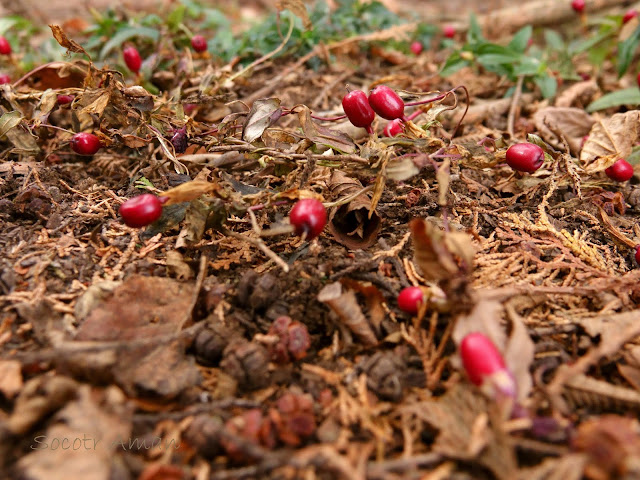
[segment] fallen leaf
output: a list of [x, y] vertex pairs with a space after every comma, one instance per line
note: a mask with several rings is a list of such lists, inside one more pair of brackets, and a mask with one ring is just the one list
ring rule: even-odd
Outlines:
[[627, 158], [630, 154], [633, 146], [638, 138], [638, 131], [640, 123], [640, 111], [635, 110], [616, 114], [609, 118], [599, 121], [594, 124], [580, 153], [580, 161], [587, 172], [591, 174], [605, 170], [621, 158]]
[[571, 153], [577, 156], [581, 149], [584, 135], [588, 135], [595, 121], [583, 108], [559, 107], [546, 107], [536, 112], [532, 118], [540, 135], [544, 140], [555, 148], [559, 148], [562, 144], [562, 140], [558, 136], [559, 132], [569, 145]]
[[11, 400], [20, 392], [23, 386], [23, 381], [20, 362], [13, 360], [0, 360], [0, 391], [4, 396], [7, 399]]
[[249, 113], [244, 121], [242, 136], [243, 140], [250, 143], [259, 138], [263, 134], [265, 130], [277, 121], [282, 116], [282, 111], [279, 98], [268, 98], [266, 99], [259, 99], [254, 102]]
[[304, 105], [298, 105], [291, 110], [298, 112], [298, 117], [302, 127], [305, 137], [317, 144], [326, 146], [342, 153], [351, 154], [356, 151], [355, 145], [350, 137], [346, 134], [342, 132], [324, 127], [314, 122], [310, 115], [311, 113], [308, 107]]
[[92, 58], [85, 50], [82, 46], [73, 40], [68, 38], [67, 36], [60, 26], [51, 24], [49, 26], [52, 31], [54, 37], [59, 44], [70, 52], [77, 53], [82, 53], [90, 59]]

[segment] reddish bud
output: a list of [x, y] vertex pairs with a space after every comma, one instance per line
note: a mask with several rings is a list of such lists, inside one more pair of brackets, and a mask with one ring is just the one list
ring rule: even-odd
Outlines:
[[420, 41], [415, 41], [411, 43], [410, 48], [410, 49], [416, 56], [421, 54], [423, 50], [423, 45]]
[[446, 38], [450, 38], [451, 39], [455, 37], [456, 32], [455, 28], [451, 25], [445, 25], [443, 29], [443, 34]]
[[401, 310], [414, 315], [418, 313], [420, 306], [425, 300], [424, 293], [420, 287], [411, 286], [403, 289], [398, 296], [397, 300], [398, 306]]
[[460, 345], [460, 353], [463, 365], [469, 379], [474, 384], [482, 387], [492, 396], [499, 394], [512, 397], [515, 396], [516, 388], [515, 382], [511, 374], [508, 370], [502, 355], [490, 339], [483, 334], [478, 332], [474, 332], [465, 336]]
[[623, 20], [623, 24], [625, 24], [634, 18], [638, 17], [638, 11], [635, 9], [630, 9], [625, 12], [625, 13], [622, 20]]
[[75, 97], [72, 95], [67, 95], [59, 94], [61, 95], [57, 95], [57, 101], [58, 105], [64, 105], [69, 104], [73, 101]]
[[383, 130], [383, 134], [388, 137], [394, 137], [398, 135], [404, 131], [404, 125], [401, 119], [396, 119], [387, 123], [387, 124]]
[[208, 46], [207, 45], [207, 41], [204, 36], [200, 35], [194, 35], [191, 39], [191, 43], [193, 50], [199, 53], [206, 51]]
[[123, 56], [126, 66], [133, 72], [137, 74], [141, 68], [142, 62], [139, 52], [134, 46], [129, 46], [123, 49]]
[[572, 0], [571, 5], [571, 6], [575, 12], [580, 13], [584, 12], [585, 6], [585, 0]]
[[529, 173], [533, 173], [541, 167], [544, 161], [544, 153], [541, 147], [537, 145], [529, 143], [521, 143], [510, 146], [506, 153], [506, 162], [513, 170]]
[[0, 74], [0, 85], [7, 84], [12, 84], [10, 76], [6, 74]]
[[633, 166], [624, 159], [620, 159], [611, 166], [605, 169], [605, 174], [610, 178], [615, 181], [620, 182], [624, 182], [632, 178], [634, 171]]
[[0, 54], [5, 55], [9, 55], [12, 53], [12, 49], [10, 44], [8, 40], [4, 36], [0, 36]]

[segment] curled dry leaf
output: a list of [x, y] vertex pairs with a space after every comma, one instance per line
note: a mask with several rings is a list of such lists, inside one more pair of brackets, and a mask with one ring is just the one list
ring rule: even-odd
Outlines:
[[469, 235], [465, 233], [452, 231], [446, 232], [424, 219], [415, 219], [410, 222], [414, 251], [415, 261], [420, 268], [424, 277], [428, 280], [433, 281], [445, 280], [455, 277], [468, 276], [473, 269], [473, 261], [475, 253], [475, 248]]
[[166, 191], [161, 193], [160, 196], [168, 198], [168, 201], [163, 205], [170, 205], [185, 202], [189, 202], [203, 195], [212, 193], [219, 196], [223, 195], [224, 190], [216, 183], [200, 180], [196, 180], [184, 183]]
[[[382, 219], [372, 207], [371, 198], [364, 192], [346, 204], [333, 208], [329, 215], [328, 229], [337, 241], [351, 249], [364, 249], [374, 244], [381, 229]], [[335, 200], [339, 201], [355, 194], [363, 188], [357, 180], [347, 177], [344, 173], [336, 169], [331, 176], [329, 187]]]
[[324, 127], [314, 122], [310, 115], [311, 113], [308, 107], [304, 105], [298, 105], [291, 110], [297, 112], [305, 137], [316, 144], [326, 146], [342, 153], [351, 154], [355, 152], [356, 148], [352, 139], [346, 134], [342, 132]]
[[302, 0], [279, 0], [276, 4], [276, 8], [280, 11], [285, 10], [289, 10], [295, 15], [302, 20], [305, 30], [308, 30], [312, 28], [312, 23], [310, 19], [305, 5]]
[[349, 289], [344, 291], [341, 282], [336, 282], [327, 285], [319, 292], [318, 297], [319, 301], [327, 304], [338, 316], [341, 322], [349, 328], [353, 334], [357, 337], [367, 346], [374, 346], [379, 343], [367, 319], [364, 315], [359, 305], [354, 291]]
[[558, 137], [557, 131], [562, 135], [569, 145], [571, 153], [577, 156], [581, 149], [583, 137], [589, 133], [595, 121], [583, 108], [559, 107], [547, 107], [536, 112], [533, 117], [534, 122], [542, 138], [554, 147], [558, 148], [563, 144], [562, 139]]
[[153, 110], [154, 106], [154, 96], [141, 86], [131, 86], [133, 87], [124, 88], [122, 93], [129, 106], [137, 109], [143, 112], [148, 112]]
[[73, 40], [68, 38], [67, 36], [60, 26], [51, 24], [49, 26], [56, 41], [64, 48], [73, 53], [82, 53], [90, 59], [92, 58], [90, 56], [82, 46]]
[[594, 124], [580, 153], [580, 160], [587, 173], [594, 173], [602, 171], [614, 164], [618, 159], [628, 157], [631, 152], [633, 146], [637, 140], [640, 126], [640, 111], [635, 110], [627, 112], [615, 114], [611, 117], [600, 121]]
[[254, 102], [251, 109], [244, 122], [242, 136], [243, 140], [250, 143], [254, 141], [260, 137], [266, 129], [276, 122], [282, 116], [282, 109], [280, 106], [280, 99], [273, 97], [274, 98], [259, 99]]
[[600, 91], [598, 84], [595, 80], [589, 80], [587, 81], [579, 82], [569, 87], [558, 96], [555, 103], [555, 107], [570, 107], [575, 104], [584, 106], [590, 103], [594, 95]]

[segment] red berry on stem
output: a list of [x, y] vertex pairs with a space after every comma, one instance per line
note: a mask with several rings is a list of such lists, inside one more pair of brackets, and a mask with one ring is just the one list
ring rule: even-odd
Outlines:
[[0, 36], [0, 54], [5, 55], [9, 55], [12, 53], [12, 49], [10, 44], [8, 40], [4, 36]]
[[493, 396], [497, 393], [513, 397], [517, 389], [514, 378], [509, 371], [502, 355], [491, 340], [483, 334], [478, 332], [473, 332], [464, 337], [459, 347], [463, 365], [468, 377], [472, 383], [478, 386], [487, 387], [489, 391]]
[[634, 257], [637, 263], [640, 265], [640, 245], [637, 245], [635, 248], [635, 253]]
[[206, 51], [208, 46], [207, 41], [204, 36], [200, 35], [194, 35], [191, 39], [191, 43], [193, 50], [199, 53]]
[[625, 24], [631, 20], [632, 19], [638, 16], [638, 11], [635, 9], [630, 9], [625, 12], [625, 13], [623, 17], [623, 24]]
[[425, 300], [424, 293], [420, 287], [411, 286], [403, 289], [399, 294], [397, 299], [398, 307], [402, 310], [411, 314], [417, 314], [421, 305]]
[[142, 64], [142, 60], [138, 51], [136, 47], [132, 46], [129, 46], [123, 49], [123, 56], [125, 63], [129, 69], [133, 72], [137, 74], [140, 69]]
[[610, 178], [615, 181], [620, 182], [624, 182], [632, 178], [634, 171], [633, 166], [624, 159], [620, 159], [611, 166], [605, 169], [605, 174]]
[[396, 119], [387, 123], [387, 124], [383, 130], [383, 134], [388, 137], [394, 137], [403, 132], [404, 130], [404, 125], [401, 119]]
[[506, 153], [506, 162], [514, 170], [523, 172], [532, 173], [539, 169], [542, 165], [544, 160], [544, 153], [541, 147], [530, 143], [521, 143], [510, 146]]
[[413, 41], [410, 46], [410, 50], [416, 55], [418, 55], [422, 53], [423, 49], [423, 45], [422, 43], [418, 41]]
[[71, 139], [71, 147], [76, 154], [83, 155], [93, 155], [101, 148], [101, 144], [99, 138], [93, 134], [84, 132], [80, 132], [73, 135]]
[[370, 92], [368, 100], [371, 107], [378, 115], [388, 120], [392, 120], [404, 117], [404, 103], [394, 90], [384, 85], [380, 85]]
[[4, 84], [8, 84], [12, 83], [11, 80], [10, 76], [6, 74], [0, 74], [0, 85]]
[[366, 94], [360, 90], [349, 91], [343, 98], [342, 103], [343, 109], [349, 120], [354, 126], [365, 128], [371, 125], [375, 117], [375, 113], [369, 103]]
[[455, 28], [451, 25], [445, 25], [443, 29], [443, 34], [446, 38], [450, 38], [451, 39], [455, 37], [456, 32]]
[[60, 105], [65, 105], [70, 103], [74, 100], [74, 96], [72, 95], [65, 95], [61, 94], [57, 96], [57, 103]]
[[327, 222], [327, 213], [325, 207], [319, 200], [311, 198], [306, 198], [298, 201], [292, 209], [289, 216], [291, 225], [293, 226], [296, 234], [299, 235], [306, 233], [306, 239], [310, 240], [316, 237], [321, 233]]
[[640, 86], [640, 73], [638, 73], [637, 77], [637, 81], [639, 88]]
[[125, 223], [128, 227], [139, 228], [149, 225], [158, 219], [162, 214], [162, 204], [159, 198], [152, 194], [143, 194], [129, 199], [120, 206], [119, 212]]
[[575, 12], [580, 13], [584, 12], [585, 6], [585, 0], [572, 0], [571, 5], [571, 6]]

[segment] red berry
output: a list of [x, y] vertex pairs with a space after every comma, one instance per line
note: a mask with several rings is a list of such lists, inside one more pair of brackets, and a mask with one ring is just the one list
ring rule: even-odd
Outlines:
[[397, 299], [398, 307], [402, 310], [408, 313], [413, 314], [417, 314], [419, 310], [421, 303], [425, 302], [424, 294], [421, 288], [413, 286], [405, 288], [400, 292]]
[[640, 245], [637, 245], [635, 248], [635, 254], [634, 256], [636, 261], [640, 266]]
[[585, 0], [572, 0], [571, 5], [574, 11], [578, 13], [582, 13], [584, 11], [585, 7]]
[[418, 41], [413, 41], [410, 46], [410, 50], [416, 55], [418, 55], [422, 53], [423, 49], [423, 45], [422, 43]]
[[620, 159], [611, 166], [605, 169], [605, 174], [610, 178], [615, 181], [620, 182], [624, 182], [632, 178], [634, 171], [633, 166], [624, 159]]
[[632, 19], [638, 16], [638, 11], [634, 9], [630, 9], [625, 12], [625, 13], [623, 17], [623, 24], [625, 24], [631, 20]]
[[193, 50], [199, 53], [206, 51], [208, 47], [207, 42], [207, 41], [204, 36], [200, 35], [194, 35], [191, 39], [191, 43]]
[[342, 100], [342, 106], [350, 122], [355, 126], [365, 128], [371, 125], [375, 117], [375, 113], [371, 107], [364, 92], [360, 90], [354, 90], [345, 95]]
[[501, 354], [491, 340], [483, 334], [478, 332], [468, 334], [464, 337], [459, 347], [463, 365], [468, 377], [473, 384], [480, 386], [489, 393], [494, 396], [498, 394], [514, 397], [516, 393], [517, 387], [513, 377], [507, 368], [504, 360]]
[[71, 146], [74, 152], [80, 155], [93, 155], [101, 148], [101, 144], [99, 138], [93, 134], [84, 132], [80, 132], [73, 135], [71, 142]]
[[532, 173], [534, 172], [542, 166], [544, 159], [544, 153], [541, 147], [530, 143], [521, 143], [510, 146], [506, 153], [506, 162], [514, 170], [523, 172]]
[[10, 76], [6, 74], [0, 74], [0, 85], [5, 84], [12, 84]]
[[387, 124], [383, 130], [383, 134], [388, 137], [394, 137], [403, 132], [404, 130], [404, 125], [401, 119], [396, 119], [387, 123]]
[[120, 206], [119, 212], [124, 221], [124, 223], [130, 227], [139, 228], [149, 225], [158, 219], [162, 214], [162, 204], [158, 197], [152, 194], [143, 194], [129, 199]]
[[446, 38], [450, 38], [451, 39], [455, 37], [456, 32], [455, 28], [451, 25], [445, 25], [443, 29], [443, 33]]
[[404, 117], [404, 103], [394, 90], [384, 85], [380, 85], [371, 92], [368, 99], [372, 109], [379, 115], [384, 118], [390, 120]]
[[638, 73], [637, 77], [637, 81], [639, 88], [640, 86], [640, 73]]
[[142, 61], [139, 53], [136, 47], [132, 46], [129, 46], [123, 49], [123, 56], [125, 63], [129, 69], [133, 72], [137, 74], [141, 67]]
[[12, 49], [10, 44], [6, 38], [7, 37], [1, 36], [0, 37], [0, 54], [5, 55], [9, 55], [12, 53]]
[[57, 96], [57, 103], [60, 105], [65, 105], [70, 103], [74, 100], [74, 96], [72, 95], [64, 95], [62, 94]]
[[298, 201], [292, 209], [289, 216], [291, 225], [293, 226], [296, 234], [299, 235], [306, 233], [306, 239], [310, 240], [318, 236], [322, 231], [327, 221], [327, 213], [323, 204], [318, 200], [311, 198], [306, 198]]

